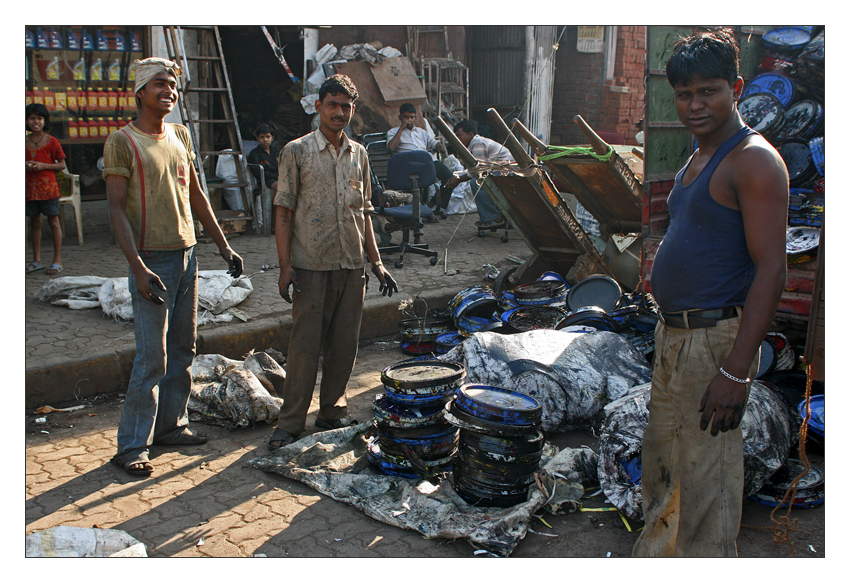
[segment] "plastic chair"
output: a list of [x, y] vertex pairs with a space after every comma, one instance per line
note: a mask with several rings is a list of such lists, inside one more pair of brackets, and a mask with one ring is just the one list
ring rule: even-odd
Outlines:
[[[257, 188], [261, 188], [260, 199], [260, 205], [254, 204], [253, 206], [255, 223], [258, 231], [261, 227], [264, 235], [267, 237], [271, 236], [271, 229], [273, 222], [273, 213], [272, 209], [274, 193], [266, 184], [263, 168], [260, 164], [247, 164], [249, 171], [249, 176], [252, 192]], [[258, 183], [254, 173], [250, 171], [251, 167], [259, 169], [259, 174], [260, 178]], [[263, 227], [260, 226], [261, 221]]]
[[412, 204], [395, 207], [385, 207], [385, 197], [381, 193], [381, 205], [375, 212], [390, 217], [402, 226], [403, 239], [399, 245], [379, 248], [380, 253], [390, 253], [401, 252], [400, 259], [394, 263], [398, 269], [404, 266], [404, 254], [408, 252], [430, 257], [431, 266], [437, 263], [438, 251], [428, 250], [428, 244], [409, 243], [411, 229], [420, 230], [424, 226], [420, 218], [432, 216], [434, 212], [426, 206], [422, 209], [421, 202], [422, 190], [437, 182], [436, 173], [431, 155], [425, 151], [411, 151], [396, 154], [389, 159], [387, 167], [387, 188], [392, 190], [412, 192], [413, 196]]
[[60, 191], [60, 223], [63, 239], [65, 235], [64, 206], [70, 204], [73, 208], [75, 214], [78, 244], [83, 246], [83, 230], [81, 209], [80, 186], [79, 175], [72, 174], [65, 169], [56, 173]]

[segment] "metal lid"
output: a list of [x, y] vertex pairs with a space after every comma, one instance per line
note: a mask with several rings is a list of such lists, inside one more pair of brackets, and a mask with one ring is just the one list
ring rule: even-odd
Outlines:
[[460, 410], [467, 414], [497, 423], [503, 423], [511, 425], [533, 425], [541, 423], [542, 411], [542, 405], [536, 399], [515, 391], [483, 384], [468, 384], [460, 387], [456, 392], [455, 404]]
[[458, 363], [441, 361], [436, 360], [408, 360], [388, 366], [381, 372], [381, 380], [384, 385], [399, 390], [433, 387], [448, 384], [461, 379], [464, 374], [464, 367]]
[[765, 33], [762, 37], [762, 41], [768, 48], [779, 49], [796, 50], [804, 48], [811, 40], [811, 32], [803, 28], [791, 27], [784, 27], [771, 30]]
[[563, 329], [570, 326], [585, 326], [593, 328], [600, 331], [616, 331], [616, 323], [603, 309], [595, 306], [588, 306], [577, 310], [571, 313], [558, 325], [557, 329]]
[[775, 73], [766, 73], [754, 77], [746, 86], [742, 94], [742, 99], [758, 93], [766, 93], [776, 97], [783, 109], [791, 105], [794, 101], [796, 94], [796, 87], [791, 79], [783, 75]]
[[819, 246], [819, 239], [820, 233], [819, 229], [811, 227], [789, 227], [786, 231], [786, 253], [790, 255], [809, 252], [815, 249]]
[[585, 307], [596, 306], [607, 312], [616, 308], [622, 299], [622, 291], [618, 283], [610, 277], [602, 275], [594, 275], [583, 280], [571, 288], [567, 297], [567, 305], [572, 312]]
[[763, 134], [770, 135], [778, 133], [784, 125], [785, 119], [784, 107], [776, 96], [768, 93], [754, 93], [741, 99], [738, 104], [738, 110], [743, 120], [750, 128]]

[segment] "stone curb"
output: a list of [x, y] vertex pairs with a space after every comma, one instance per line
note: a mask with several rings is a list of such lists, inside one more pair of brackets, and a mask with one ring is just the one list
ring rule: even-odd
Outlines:
[[[79, 358], [65, 358], [42, 361], [33, 366], [27, 366], [25, 376], [25, 406], [29, 408], [48, 404], [55, 405], [100, 394], [124, 391], [129, 381], [135, 354], [134, 349], [124, 349], [107, 354], [92, 355]], [[217, 354], [240, 360], [251, 350], [261, 350], [272, 347], [286, 354], [292, 323], [291, 312], [281, 313], [280, 317], [268, 317], [254, 321], [233, 323], [199, 331], [196, 344], [196, 354]], [[371, 295], [378, 292], [370, 287], [370, 297], [365, 304], [361, 327], [361, 341], [399, 333], [398, 322], [403, 318], [399, 307], [413, 298], [407, 294], [399, 294], [391, 298]], [[443, 290], [425, 291], [417, 298], [424, 300], [429, 307], [445, 307], [456, 292]]]

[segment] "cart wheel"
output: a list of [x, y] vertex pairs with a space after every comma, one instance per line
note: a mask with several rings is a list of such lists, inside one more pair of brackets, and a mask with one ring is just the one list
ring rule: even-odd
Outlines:
[[508, 236], [509, 235], [505, 234], [501, 237], [501, 240], [503, 243], [507, 243], [509, 240]]
[[477, 235], [479, 237], [483, 237], [485, 236], [485, 232], [483, 230], [479, 229]]
[[437, 264], [438, 260], [437, 257], [431, 257], [430, 259], [430, 263], [432, 266]]
[[404, 264], [403, 261], [399, 260], [394, 263], [396, 268], [402, 268]]

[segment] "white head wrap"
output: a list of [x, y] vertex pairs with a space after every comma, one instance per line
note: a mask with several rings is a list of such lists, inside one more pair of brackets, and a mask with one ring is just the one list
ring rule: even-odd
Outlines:
[[135, 60], [134, 64], [136, 65], [135, 74], [135, 83], [134, 94], [140, 90], [151, 80], [162, 72], [167, 72], [178, 78], [183, 72], [175, 62], [169, 60], [157, 57], [151, 57], [141, 60]]

